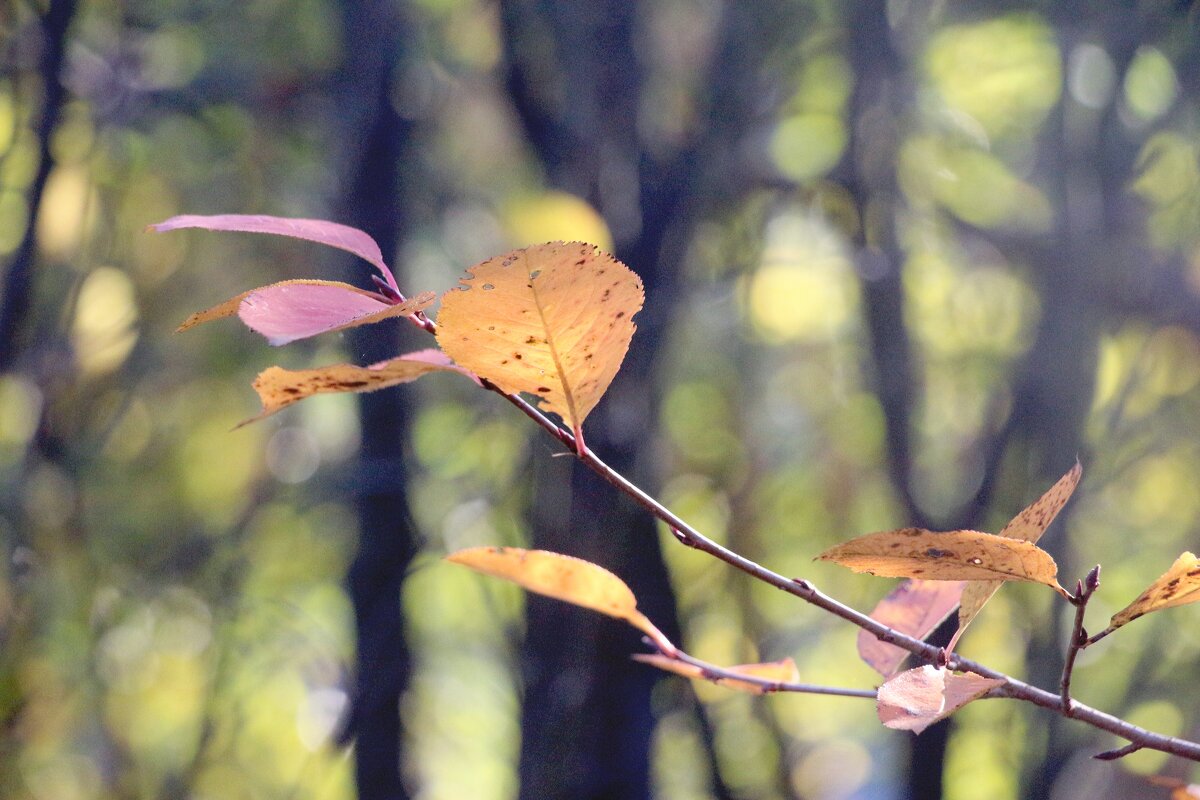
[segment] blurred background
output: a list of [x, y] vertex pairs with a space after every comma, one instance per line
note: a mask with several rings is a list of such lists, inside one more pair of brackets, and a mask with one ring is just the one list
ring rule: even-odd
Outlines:
[[[1167, 797], [1162, 780], [1200, 780], [1194, 765], [1147, 751], [1106, 765], [1089, 758], [1121, 741], [1017, 702], [981, 701], [919, 737], [880, 728], [870, 701], [804, 696], [753, 698], [659, 674], [627, 658], [645, 647], [624, 626], [440, 563], [445, 551], [485, 543], [544, 546], [604, 563], [630, 582], [650, 618], [697, 656], [722, 664], [795, 657], [804, 681], [868, 688], [879, 680], [854, 654], [855, 629], [686, 548], [574, 464], [510, 406], [449, 376], [367, 396], [322, 396], [235, 433], [231, 426], [258, 411], [249, 381], [270, 364], [368, 363], [430, 342], [396, 321], [275, 350], [232, 321], [173, 336], [185, 316], [258, 284], [294, 277], [339, 278], [369, 287], [370, 267], [328, 249], [271, 236], [142, 230], [176, 213], [261, 213], [334, 219], [371, 232], [408, 292], [445, 289], [480, 259], [545, 239], [586, 239], [613, 251], [643, 277], [649, 294], [625, 369], [589, 422], [588, 444], [713, 538], [866, 611], [895, 584], [810, 561], [824, 547], [861, 533], [912, 524], [997, 530], [1080, 457], [1085, 480], [1044, 540], [1068, 584], [1098, 562], [1105, 567], [1088, 623], [1094, 630], [1200, 538], [1200, 7], [1190, 2], [708, 0], [2, 0], [0, 33], [0, 796], [41, 800], [109, 798], [742, 799]], [[1186, 607], [1143, 619], [1082, 655], [1074, 683], [1078, 698], [1163, 733], [1200, 737], [1200, 612]], [[1056, 686], [1071, 609], [1038, 586], [1005, 587], [961, 643], [963, 654], [1046, 687]]]

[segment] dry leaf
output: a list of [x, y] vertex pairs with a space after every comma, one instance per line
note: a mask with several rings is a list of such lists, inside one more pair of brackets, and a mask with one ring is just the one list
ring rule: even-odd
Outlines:
[[629, 587], [613, 573], [593, 563], [573, 557], [547, 551], [485, 546], [458, 551], [446, 557], [448, 561], [466, 566], [477, 571], [513, 582], [530, 591], [590, 609], [628, 622], [651, 637], [659, 648], [668, 653], [675, 653], [675, 648], [666, 638], [636, 607], [636, 599]]
[[[917, 639], [923, 640], [948, 618], [958, 604], [966, 582], [911, 579], [900, 584], [881, 600], [870, 614], [871, 618], [899, 632]], [[858, 651], [862, 660], [886, 678], [892, 675], [909, 654], [907, 650], [882, 641], [866, 630], [859, 630], [857, 642]]]
[[474, 379], [469, 372], [452, 364], [446, 356], [437, 350], [422, 350], [365, 367], [349, 364], [338, 364], [306, 370], [289, 370], [273, 366], [258, 375], [252, 385], [260, 398], [263, 408], [260, 414], [242, 422], [239, 426], [263, 419], [292, 404], [316, 394], [352, 392], [358, 393], [373, 391], [413, 381], [429, 372], [440, 371], [458, 372]]
[[[754, 683], [714, 676], [698, 666], [657, 654], [637, 654], [633, 659], [691, 679], [706, 680], [727, 688], [757, 694], [765, 694], [771, 691], [770, 687]], [[799, 682], [799, 674], [793, 658], [786, 658], [779, 661], [740, 665], [723, 668], [725, 671], [737, 673], [781, 684]]]
[[1065, 594], [1056, 581], [1057, 566], [1049, 554], [1030, 543], [976, 531], [933, 532], [917, 528], [907, 528], [861, 536], [826, 550], [817, 559], [832, 561], [856, 571], [886, 577], [907, 577], [937, 580], [972, 580], [991, 579], [1031, 581], [1045, 584]]
[[1174, 563], [1168, 571], [1157, 579], [1137, 598], [1128, 606], [1113, 616], [1110, 621], [1109, 630], [1114, 630], [1150, 612], [1183, 605], [1200, 601], [1200, 562], [1195, 555], [1185, 551]]
[[623, 360], [636, 327], [631, 318], [643, 307], [642, 281], [622, 263], [590, 244], [554, 242], [519, 250], [486, 261], [470, 269], [470, 277], [460, 280], [463, 286], [444, 295], [437, 321], [439, 346], [457, 363], [487, 379], [506, 392], [526, 392], [541, 398], [545, 410], [559, 415], [573, 430], [582, 451], [581, 424], [608, 388]]
[[880, 687], [877, 694], [877, 711], [880, 721], [889, 728], [914, 731], [917, 735], [934, 723], [943, 719], [968, 703], [983, 696], [992, 689], [1003, 684], [1004, 680], [987, 678], [970, 673], [954, 673], [942, 668], [925, 665], [896, 675]]
[[[1075, 465], [1036, 501], [1023, 510], [1000, 531], [999, 536], [1036, 543], [1070, 498], [1078, 484], [1082, 473], [1082, 466], [1077, 460]], [[986, 581], [971, 581], [963, 591], [959, 615], [959, 626], [948, 648], [952, 650], [965, 630], [1000, 586], [1003, 581], [990, 580]]]

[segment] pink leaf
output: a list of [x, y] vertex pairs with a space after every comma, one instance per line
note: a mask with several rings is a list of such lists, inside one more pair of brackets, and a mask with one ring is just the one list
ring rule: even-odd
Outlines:
[[985, 695], [991, 690], [1004, 684], [1004, 680], [987, 678], [971, 673], [954, 673], [942, 668], [925, 665], [896, 675], [880, 687], [877, 694], [877, 711], [880, 721], [889, 728], [914, 731], [917, 735], [934, 723], [945, 718], [963, 706]]
[[270, 344], [277, 346], [322, 333], [372, 323], [391, 317], [406, 316], [430, 304], [435, 298], [430, 292], [397, 305], [388, 304], [350, 287], [332, 284], [286, 282], [260, 288], [249, 293], [238, 306], [238, 315], [247, 326], [266, 337]]
[[329, 221], [256, 215], [180, 215], [148, 227], [160, 233], [183, 228], [197, 228], [220, 231], [231, 231], [274, 234], [320, 243], [349, 252], [362, 258], [376, 267], [393, 290], [399, 290], [391, 270], [386, 266], [377, 243], [366, 233], [358, 229]]
[[371, 323], [397, 316], [406, 316], [429, 306], [437, 297], [429, 291], [396, 305], [386, 303], [377, 295], [344, 283], [318, 280], [295, 280], [281, 282], [245, 292], [215, 306], [193, 314], [178, 327], [178, 333], [198, 325], [237, 313], [250, 328], [266, 336], [272, 345], [280, 345], [322, 333]]
[[[869, 616], [874, 619], [901, 633], [923, 640], [948, 618], [958, 604], [965, 585], [964, 581], [939, 581], [911, 579], [900, 584], [881, 600]], [[858, 651], [862, 660], [885, 677], [891, 676], [909, 654], [907, 650], [884, 642], [865, 630], [858, 633]]]

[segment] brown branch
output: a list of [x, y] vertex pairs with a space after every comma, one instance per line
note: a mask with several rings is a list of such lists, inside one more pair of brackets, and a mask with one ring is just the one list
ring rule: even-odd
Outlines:
[[1087, 646], [1088, 636], [1083, 626], [1086, 609], [1089, 600], [1099, 586], [1100, 565], [1098, 565], [1091, 570], [1083, 581], [1077, 581], [1076, 591], [1072, 601], [1077, 608], [1070, 636], [1060, 684], [1060, 693], [1063, 715], [1067, 717], [1073, 716], [1073, 702], [1070, 696], [1071, 679], [1078, 653]]
[[[1067, 707], [1061, 693], [1050, 692], [955, 654], [946, 659], [943, 649], [897, 631], [823, 593], [807, 580], [783, 576], [709, 539], [620, 473], [611, 468], [592, 451], [586, 449], [577, 457], [598, 475], [664, 524], [681, 543], [706, 553], [755, 578], [867, 631], [882, 641], [903, 648], [929, 664], [944, 661], [948, 668], [1004, 681], [991, 695], [1024, 701], [1127, 739], [1135, 749], [1152, 749], [1200, 762], [1200, 743], [1156, 733], [1132, 724], [1104, 711], [1073, 701]], [[576, 454], [576, 444], [572, 433], [551, 420], [518, 394], [507, 394], [484, 378], [481, 385], [500, 395], [567, 448], [570, 453]], [[409, 320], [430, 333], [436, 333], [437, 324], [422, 315], [415, 315]], [[1105, 631], [1077, 646], [1081, 650], [1109, 632]], [[1098, 586], [1098, 570], [1094, 578]]]

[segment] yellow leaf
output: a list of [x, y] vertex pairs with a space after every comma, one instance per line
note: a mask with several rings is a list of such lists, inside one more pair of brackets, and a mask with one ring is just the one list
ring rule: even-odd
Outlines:
[[[657, 654], [636, 654], [633, 659], [688, 678], [699, 680], [707, 680], [730, 689], [757, 694], [765, 694], [771, 691], [770, 687], [755, 683], [742, 681], [713, 675], [698, 666]], [[726, 671], [758, 678], [776, 683], [796, 683], [800, 680], [798, 670], [793, 659], [786, 658], [779, 661], [740, 665], [722, 668]]]
[[351, 392], [368, 392], [410, 382], [430, 372], [439, 371], [459, 372], [473, 378], [469, 372], [451, 364], [448, 358], [436, 350], [426, 350], [408, 354], [365, 367], [345, 363], [304, 370], [289, 370], [274, 366], [260, 373], [252, 384], [260, 398], [263, 408], [260, 414], [241, 423], [238, 427], [263, 419], [292, 404], [316, 394]]
[[1195, 555], [1185, 551], [1174, 563], [1168, 571], [1157, 579], [1129, 605], [1111, 618], [1109, 629], [1114, 630], [1150, 612], [1200, 601], [1200, 562]]
[[1049, 555], [1030, 543], [976, 531], [933, 532], [917, 528], [907, 528], [861, 536], [825, 551], [817, 559], [832, 561], [855, 571], [886, 577], [907, 577], [937, 580], [973, 580], [990, 579], [1031, 581], [1045, 584], [1065, 594], [1056, 581], [1057, 566]]
[[[880, 601], [870, 615], [874, 619], [901, 633], [923, 640], [948, 618], [958, 604], [966, 582], [911, 579], [902, 583]], [[882, 641], [866, 630], [859, 630], [857, 644], [861, 659], [885, 677], [891, 676], [909, 654], [907, 650]]]
[[559, 415], [573, 430], [582, 452], [581, 425], [614, 379], [636, 328], [631, 319], [643, 306], [642, 281], [623, 264], [590, 244], [554, 242], [518, 250], [471, 267], [460, 288], [446, 293], [438, 317], [438, 340], [442, 349], [459, 364], [494, 383], [505, 392], [527, 392], [542, 399], [545, 410]]
[[446, 556], [447, 560], [517, 584], [530, 591], [596, 611], [628, 622], [651, 637], [664, 652], [674, 653], [675, 649], [662, 633], [636, 608], [636, 599], [629, 587], [613, 573], [593, 563], [573, 557], [547, 551], [485, 546], [462, 550]]
[[889, 728], [914, 731], [917, 735], [934, 723], [943, 719], [968, 703], [983, 696], [990, 690], [1003, 684], [1003, 680], [987, 678], [970, 673], [954, 673], [942, 668], [925, 665], [899, 674], [882, 685], [877, 692], [877, 713], [881, 722]]
[[[1070, 498], [1078, 484], [1082, 473], [1081, 465], [1079, 461], [1036, 501], [1023, 510], [1000, 531], [999, 536], [1036, 543]], [[999, 588], [1003, 581], [990, 580], [986, 581], [970, 581], [964, 590], [959, 611], [959, 626], [948, 648], [952, 650], [967, 627]]]

